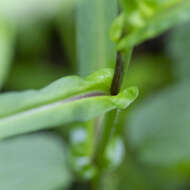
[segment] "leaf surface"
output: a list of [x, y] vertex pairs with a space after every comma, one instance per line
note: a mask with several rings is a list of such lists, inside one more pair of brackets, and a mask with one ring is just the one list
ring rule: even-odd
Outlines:
[[190, 91], [188, 82], [184, 82], [173, 86], [167, 89], [163, 92], [154, 96], [153, 96], [143, 103], [134, 113], [129, 123], [129, 137], [131, 146], [136, 150], [139, 159], [147, 163], [152, 164], [159, 166], [173, 166], [179, 164], [190, 163], [190, 149], [189, 151], [190, 144], [190, 140], [189, 136], [190, 132], [190, 126], [189, 128], [190, 118], [189, 116], [190, 112], [190, 105], [189, 101]]
[[71, 178], [71, 174], [66, 164], [66, 152], [64, 149], [64, 143], [59, 139], [55, 136], [51, 135], [39, 134], [41, 135], [32, 135], [14, 138], [15, 139], [8, 139], [0, 143], [0, 189], [7, 190], [15, 189], [24, 190], [48, 190], [66, 188], [70, 184]]
[[190, 46], [190, 40], [189, 36], [190, 30], [190, 23], [187, 23], [180, 26], [181, 27], [176, 27], [172, 30], [171, 34], [168, 39], [167, 44], [168, 44], [167, 49], [167, 51], [171, 57], [173, 62], [174, 62], [174, 66], [173, 68], [175, 76], [182, 80], [189, 80], [190, 68], [189, 59], [190, 61], [190, 56], [189, 52]]
[[173, 26], [187, 21], [190, 19], [190, 0], [179, 0], [157, 1], [137, 1], [139, 0], [134, 1], [128, 0], [123, 0], [124, 11], [115, 21], [112, 27], [111, 33], [111, 37], [113, 41], [117, 42], [117, 49], [120, 50], [129, 48], [137, 45], [148, 39], [152, 38], [160, 34], [169, 29]]
[[112, 66], [114, 65], [115, 56], [116, 52], [115, 52], [113, 44], [109, 37], [109, 31], [112, 23], [117, 13], [117, 0], [79, 0], [77, 6], [77, 15], [76, 19], [77, 23], [77, 56], [79, 68], [79, 73], [81, 76], [85, 76], [99, 69]]
[[85, 79], [75, 76], [64, 77], [45, 88], [40, 90], [33, 90], [22, 92], [7, 93], [0, 95], [0, 138], [23, 133], [61, 125], [73, 122], [81, 122], [90, 120], [106, 112], [117, 108], [124, 109], [134, 101], [139, 91], [134, 87], [128, 88], [116, 96], [111, 96], [108, 94], [112, 76], [112, 71], [106, 69], [93, 74]]

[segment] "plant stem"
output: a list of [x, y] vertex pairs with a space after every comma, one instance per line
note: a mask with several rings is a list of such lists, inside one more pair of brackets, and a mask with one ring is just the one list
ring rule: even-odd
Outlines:
[[111, 95], [117, 95], [119, 93], [123, 80], [125, 73], [126, 72], [127, 72], [131, 58], [132, 52], [132, 48], [127, 51], [125, 52], [118, 52], [117, 55], [115, 70], [114, 75], [112, 82], [111, 89]]
[[93, 190], [98, 190], [99, 188], [101, 178], [102, 174], [102, 170], [103, 170], [106, 163], [105, 164], [104, 154], [108, 143], [111, 138], [114, 131], [114, 124], [116, 124], [116, 120], [115, 120], [117, 113], [116, 115], [117, 110], [113, 110], [105, 114], [101, 126], [102, 128], [100, 129], [96, 143], [95, 149], [92, 162], [97, 166], [98, 170], [98, 172], [95, 178], [92, 183], [93, 183]]
[[[103, 120], [97, 140], [94, 153], [93, 160], [92, 160], [94, 164], [96, 164], [99, 169], [100, 170], [97, 178], [100, 178], [101, 172], [103, 168], [104, 164], [104, 155], [106, 148], [106, 147], [109, 142], [109, 141], [113, 134], [115, 128], [117, 124], [118, 110], [115, 110], [108, 112], [105, 116]], [[131, 59], [132, 51], [132, 49], [128, 50], [125, 55], [123, 52], [118, 52], [116, 62], [115, 71], [111, 87], [110, 91], [111, 95], [117, 95], [121, 89], [124, 76], [128, 69], [129, 64]]]
[[97, 142], [94, 153], [93, 162], [100, 168], [102, 168], [103, 162], [102, 164], [103, 158], [103, 154], [104, 156], [105, 149], [113, 133], [113, 127], [116, 122], [115, 121], [115, 117], [117, 110], [113, 110], [113, 111], [108, 112], [104, 117], [102, 124], [102, 128], [100, 129], [100, 133], [98, 135]]

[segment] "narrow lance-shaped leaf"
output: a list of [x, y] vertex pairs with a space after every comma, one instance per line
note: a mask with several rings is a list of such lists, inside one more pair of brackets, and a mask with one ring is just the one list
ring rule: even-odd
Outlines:
[[19, 92], [7, 93], [0, 95], [0, 138], [3, 138], [12, 135], [20, 134], [61, 125], [73, 122], [81, 122], [90, 120], [106, 112], [117, 108], [122, 109], [126, 108], [130, 103], [134, 101], [139, 91], [133, 87], [125, 90], [116, 96], [109, 96], [109, 89], [112, 77], [112, 70], [106, 69], [95, 73], [85, 79], [75, 76], [66, 77], [59, 80], [39, 91], [32, 90], [24, 92]]
[[117, 50], [127, 49], [139, 44], [146, 40], [154, 37], [158, 35], [167, 30], [173, 26], [187, 21], [190, 19], [190, 0], [170, 0], [162, 1], [154, 0], [156, 1], [146, 0], [136, 0], [133, 6], [129, 6], [131, 0], [122, 0], [124, 10], [121, 14], [115, 21], [112, 27], [111, 32], [111, 37], [113, 41], [117, 43]]
[[106, 67], [113, 66], [114, 63], [115, 53], [114, 47], [109, 37], [109, 31], [114, 18], [116, 17], [117, 11], [117, 0], [78, 0], [77, 9], [77, 15], [76, 19], [77, 23], [77, 56], [79, 67], [79, 73], [81, 76], [85, 76], [95, 71]]

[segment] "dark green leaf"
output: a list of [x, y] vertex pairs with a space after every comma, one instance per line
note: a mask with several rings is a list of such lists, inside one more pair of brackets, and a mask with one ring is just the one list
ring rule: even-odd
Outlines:
[[8, 73], [11, 62], [11, 60], [13, 52], [13, 32], [12, 28], [8, 27], [7, 26], [7, 25], [1, 22], [0, 23], [0, 88], [2, 87], [4, 83]]

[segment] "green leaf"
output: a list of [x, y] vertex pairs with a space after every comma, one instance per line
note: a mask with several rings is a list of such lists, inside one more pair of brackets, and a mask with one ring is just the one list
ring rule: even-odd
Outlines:
[[108, 111], [119, 108], [120, 109], [124, 109], [134, 101], [138, 94], [138, 90], [134, 87], [126, 89], [116, 96], [111, 96], [108, 94], [113, 74], [111, 70], [105, 69], [91, 75], [85, 79], [75, 76], [71, 76], [63, 78], [43, 89], [37, 91], [33, 90], [22, 92], [7, 93], [0, 95], [0, 138], [32, 131], [55, 126], [59, 126], [67, 123], [87, 121], [92, 119]]
[[0, 143], [0, 189], [7, 190], [15, 189], [16, 190], [48, 190], [66, 188], [70, 183], [71, 179], [71, 175], [67, 167], [66, 162], [66, 153], [63, 142], [55, 136], [42, 134], [40, 135], [34, 135], [19, 137], [12, 139], [6, 140]]
[[111, 37], [117, 44], [117, 50], [127, 49], [139, 44], [146, 40], [154, 37], [169, 29], [173, 26], [187, 21], [190, 19], [190, 1], [186, 0], [179, 0], [157, 1], [136, 1], [134, 6], [130, 6], [131, 0], [125, 0], [124, 2], [126, 6], [124, 6], [124, 12], [120, 14], [125, 18], [122, 25], [120, 23], [120, 29], [123, 33], [120, 32], [120, 36], [115, 35], [118, 33], [119, 28], [117, 27], [120, 20], [119, 18], [116, 19], [113, 25], [111, 32]]
[[6, 25], [0, 22], [0, 88], [2, 87], [6, 79], [9, 69], [11, 62], [11, 60], [13, 52], [13, 32], [11, 28], [6, 26]]
[[151, 97], [141, 105], [138, 109], [133, 112], [133, 115], [129, 123], [128, 137], [130, 141], [131, 146], [137, 153], [137, 158], [144, 162], [158, 166], [172, 166], [186, 163], [190, 164], [190, 140], [189, 136], [190, 132], [190, 126], [189, 128], [190, 119], [189, 115], [190, 111], [190, 106], [189, 97], [190, 95], [189, 82], [178, 84], [167, 89], [161, 93]]
[[[81, 0], [83, 1], [78, 1], [77, 10], [77, 56], [79, 67], [79, 72], [81, 76], [85, 76], [97, 70], [114, 65], [115, 56], [116, 52], [115, 51], [112, 43], [109, 37], [109, 33], [110, 27], [117, 13], [117, 0]], [[109, 8], [107, 7], [109, 4]]]
[[167, 53], [168, 51], [174, 63], [174, 67], [173, 68], [175, 76], [176, 76], [180, 79], [189, 79], [190, 69], [190, 63], [189, 65], [190, 56], [189, 52], [190, 46], [190, 40], [189, 36], [190, 30], [190, 23], [185, 23], [187, 24], [182, 25], [179, 27], [174, 28], [171, 33], [168, 40]]

